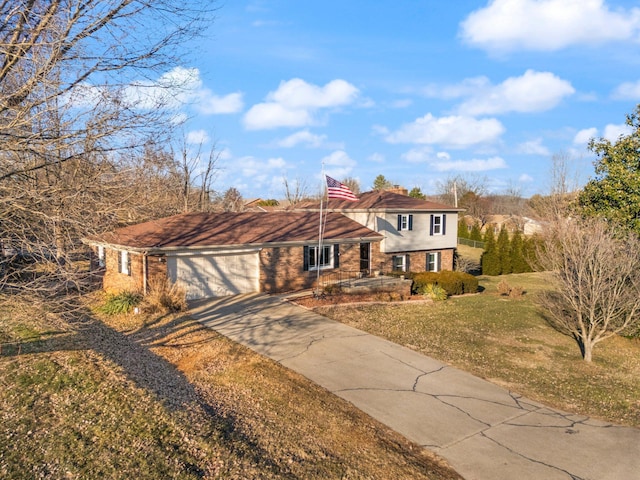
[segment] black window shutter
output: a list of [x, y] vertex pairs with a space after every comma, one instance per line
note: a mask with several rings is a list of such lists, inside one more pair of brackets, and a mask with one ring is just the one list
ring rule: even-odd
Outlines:
[[397, 230], [400, 231], [401, 231], [402, 227], [402, 215], [399, 214], [397, 217]]
[[308, 271], [309, 269], [309, 247], [304, 245], [303, 250], [303, 271]]
[[131, 256], [127, 251], [127, 275], [131, 276], [132, 275], [131, 266]]
[[339, 268], [339, 254], [340, 256], [339, 249], [339, 245], [337, 244], [333, 246], [334, 250], [334, 263], [333, 267], [335, 268]]
[[405, 257], [405, 272], [410, 272], [410, 256], [408, 253]]
[[434, 232], [433, 233], [434, 227], [434, 214], [430, 215], [430, 235], [432, 236]]
[[445, 235], [446, 233], [446, 216], [444, 213], [442, 216], [442, 234]]
[[438, 273], [441, 269], [441, 252], [437, 252], [436, 255], [436, 263], [437, 261], [436, 267], [436, 271], [438, 271]]
[[414, 215], [410, 214], [408, 220], [408, 229], [411, 230], [413, 229], [413, 216]]
[[122, 257], [123, 253], [122, 251], [118, 251], [117, 259], [118, 267], [118, 273], [122, 273]]

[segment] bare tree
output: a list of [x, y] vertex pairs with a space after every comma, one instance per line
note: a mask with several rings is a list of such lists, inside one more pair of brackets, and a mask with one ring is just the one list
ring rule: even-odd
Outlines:
[[216, 177], [218, 170], [218, 166], [220, 155], [215, 142], [210, 149], [207, 160], [199, 177], [199, 183], [198, 210], [202, 212], [210, 211], [212, 202], [212, 197], [214, 193], [212, 185]]
[[441, 202], [451, 205], [456, 205], [466, 210], [466, 214], [478, 219], [484, 226], [488, 211], [486, 198], [487, 190], [487, 179], [483, 177], [472, 176], [468, 177], [458, 175], [454, 177], [450, 177], [445, 180], [438, 183], [437, 188], [437, 193]]
[[297, 177], [291, 184], [286, 176], [283, 179], [284, 195], [285, 199], [290, 206], [294, 206], [304, 200], [308, 197], [308, 187], [306, 181]]
[[242, 196], [240, 192], [234, 187], [230, 187], [225, 191], [220, 200], [221, 207], [223, 211], [228, 212], [240, 212], [244, 210], [244, 201]]
[[82, 236], [127, 221], [121, 214], [133, 195], [124, 189], [133, 183], [131, 165], [119, 163], [128, 156], [124, 152], [143, 154], [148, 138], [155, 138], [158, 143], [167, 137], [170, 109], [165, 108], [185, 85], [185, 75], [163, 75], [179, 64], [181, 44], [201, 32], [213, 12], [207, 2], [175, 2], [167, 0], [17, 0], [0, 2], [0, 172], [0, 237], [19, 255], [2, 259], [1, 286], [21, 288], [31, 287], [49, 292], [51, 288], [65, 289], [73, 280], [78, 268], [73, 256]]
[[211, 198], [214, 193], [212, 189], [212, 184], [216, 176], [218, 170], [217, 166], [220, 154], [217, 150], [215, 142], [210, 149], [206, 160], [203, 159], [202, 141], [194, 151], [190, 150], [185, 138], [183, 138], [178, 165], [181, 186], [180, 193], [183, 213], [194, 211], [206, 211], [210, 210], [211, 204]]
[[553, 155], [551, 159], [551, 165], [548, 176], [548, 195], [533, 195], [528, 203], [532, 211], [539, 217], [546, 220], [569, 215], [572, 204], [577, 194], [579, 187], [579, 182], [580, 174], [577, 159], [571, 155], [565, 152], [560, 152]]
[[640, 242], [635, 234], [622, 237], [604, 220], [581, 221], [559, 218], [549, 227], [543, 247], [538, 251], [537, 260], [543, 269], [551, 271], [555, 279], [555, 288], [542, 293], [539, 298], [541, 307], [549, 323], [561, 332], [575, 339], [585, 361], [592, 362], [592, 352], [596, 344], [631, 327], [639, 322], [640, 300]]
[[340, 182], [349, 188], [355, 195], [359, 195], [361, 192], [360, 184], [359, 180], [353, 177], [346, 177]]

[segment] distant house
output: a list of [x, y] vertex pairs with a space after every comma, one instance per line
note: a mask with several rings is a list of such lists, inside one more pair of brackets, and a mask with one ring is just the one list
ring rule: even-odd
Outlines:
[[359, 202], [330, 201], [323, 210], [324, 233], [321, 246], [319, 242], [320, 211], [318, 205], [301, 205], [298, 210], [283, 212], [197, 213], [178, 215], [127, 227], [86, 239], [104, 266], [103, 288], [110, 291], [131, 290], [147, 291], [150, 284], [159, 279], [167, 279], [185, 287], [188, 299], [194, 299], [253, 292], [275, 293], [312, 287], [319, 274], [343, 271], [365, 275], [388, 271], [436, 271], [453, 268], [453, 256], [456, 246], [458, 209], [389, 192], [368, 192], [361, 195]]

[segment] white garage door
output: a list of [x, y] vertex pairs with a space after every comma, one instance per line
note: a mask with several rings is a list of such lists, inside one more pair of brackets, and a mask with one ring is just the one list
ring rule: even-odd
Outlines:
[[242, 253], [169, 257], [167, 263], [169, 278], [186, 289], [188, 300], [255, 292], [258, 291], [259, 272], [257, 251], [249, 253]]

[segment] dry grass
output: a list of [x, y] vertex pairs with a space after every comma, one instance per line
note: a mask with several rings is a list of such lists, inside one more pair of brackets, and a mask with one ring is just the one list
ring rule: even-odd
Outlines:
[[14, 345], [5, 345], [0, 358], [0, 478], [12, 479], [35, 478], [231, 478], [243, 479], [391, 478], [455, 479], [459, 477], [433, 456], [341, 400], [298, 375], [218, 335], [183, 315], [146, 316], [142, 315], [100, 316], [87, 309], [83, 316], [66, 322], [50, 312], [47, 316], [31, 304], [15, 303], [0, 307], [0, 341], [22, 341], [20, 355]]
[[[533, 300], [534, 293], [549, 286], [548, 278], [543, 274], [534, 273], [492, 277], [480, 277], [480, 285], [485, 289], [481, 294], [450, 298], [446, 301], [429, 304], [409, 303], [399, 304], [319, 307], [319, 312], [335, 319], [416, 350], [504, 386], [528, 397], [554, 407], [607, 420], [624, 425], [640, 426], [640, 340], [617, 337], [596, 345], [593, 364], [582, 361], [576, 342], [548, 326], [535, 307]], [[517, 285], [521, 296], [507, 297], [499, 295], [497, 286], [502, 279], [510, 285]]]

